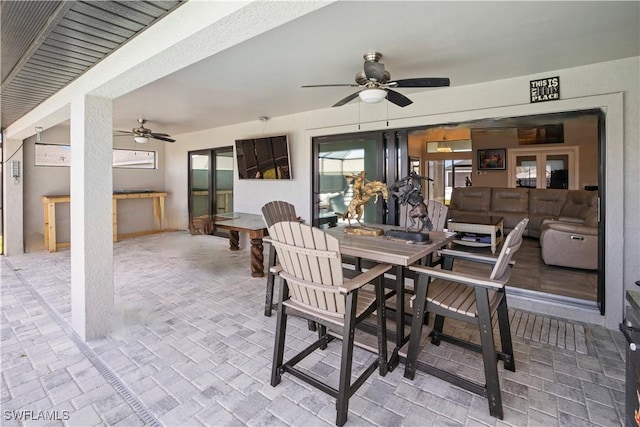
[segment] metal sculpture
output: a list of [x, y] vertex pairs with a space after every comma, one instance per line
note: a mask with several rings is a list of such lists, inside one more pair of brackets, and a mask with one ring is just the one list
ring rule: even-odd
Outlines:
[[[388, 199], [388, 190], [386, 185], [379, 181], [368, 181], [365, 176], [367, 174], [363, 171], [357, 174], [352, 174], [346, 175], [347, 180], [353, 183], [353, 197], [343, 217], [349, 222], [349, 227], [345, 228], [345, 232], [353, 232], [361, 234], [382, 234], [382, 230], [374, 227], [365, 226], [361, 221], [364, 211], [364, 206], [373, 199], [376, 203], [381, 195], [386, 202]], [[351, 220], [355, 218], [360, 226], [360, 230], [355, 230], [351, 225]], [[362, 233], [363, 230], [373, 232], [371, 233]]]
[[391, 195], [396, 198], [401, 205], [409, 205], [408, 215], [410, 224], [405, 231], [409, 232], [415, 227], [418, 220], [420, 225], [418, 232], [425, 230], [431, 231], [434, 228], [428, 215], [427, 205], [424, 202], [424, 198], [422, 195], [422, 181], [427, 180], [432, 181], [431, 178], [420, 176], [413, 170], [408, 176], [396, 182], [389, 187]]

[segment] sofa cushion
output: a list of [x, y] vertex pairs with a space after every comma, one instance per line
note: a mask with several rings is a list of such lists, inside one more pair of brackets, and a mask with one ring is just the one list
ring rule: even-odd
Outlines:
[[485, 213], [490, 210], [491, 196], [491, 187], [460, 187], [454, 189], [451, 199], [450, 209], [455, 210], [485, 212]]
[[[503, 218], [503, 226], [505, 234], [507, 234], [514, 229], [516, 225], [525, 218], [529, 216], [527, 212], [515, 212], [493, 211], [489, 211], [489, 216], [499, 216]], [[524, 235], [528, 235], [529, 230], [528, 226], [525, 230]]]
[[562, 207], [566, 199], [568, 190], [558, 189], [530, 189], [529, 194], [529, 211], [531, 215], [548, 216], [556, 217], [560, 215]]
[[557, 219], [560, 214], [563, 205], [566, 199], [567, 190], [561, 189], [530, 189], [529, 196], [529, 218], [530, 218], [528, 234], [531, 237], [540, 238], [540, 228], [543, 221], [550, 219]]
[[528, 213], [529, 209], [529, 188], [493, 188], [491, 195], [491, 211], [501, 212], [524, 213]]
[[575, 218], [583, 220], [586, 226], [597, 227], [597, 193], [578, 190], [568, 190], [566, 200], [562, 207], [560, 214], [561, 217]]

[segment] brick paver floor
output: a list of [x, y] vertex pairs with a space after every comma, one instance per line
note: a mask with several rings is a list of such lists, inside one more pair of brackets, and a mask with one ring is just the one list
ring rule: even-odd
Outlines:
[[[210, 236], [193, 236], [180, 231], [126, 240], [114, 244], [115, 282], [115, 317], [112, 331], [107, 337], [82, 343], [70, 327], [70, 251], [40, 252], [1, 258], [1, 425], [123, 425], [209, 426], [228, 425], [283, 425], [310, 426], [335, 425], [335, 400], [288, 375], [275, 389], [269, 383], [276, 317], [263, 317], [265, 279], [251, 279], [248, 249], [230, 253], [227, 240]], [[404, 378], [402, 366], [383, 378], [374, 373], [351, 399], [348, 425], [379, 426], [473, 425], [546, 426], [611, 426], [624, 424], [624, 339], [620, 332], [582, 323], [579, 330], [584, 331], [586, 354], [514, 335], [517, 372], [506, 371], [499, 365], [505, 417], [502, 421], [489, 416], [486, 399], [420, 372], [412, 382]], [[477, 355], [444, 343], [439, 347], [428, 346], [422, 356], [432, 358], [444, 367], [453, 367], [472, 378], [482, 374]], [[339, 343], [334, 342], [323, 352], [304, 361], [303, 366], [315, 374], [336, 379], [339, 360]], [[316, 337], [303, 321], [293, 321], [288, 329], [287, 351], [303, 348]], [[355, 351], [355, 367], [363, 366], [371, 356], [362, 350]], [[446, 324], [471, 337], [475, 333], [461, 324]]]

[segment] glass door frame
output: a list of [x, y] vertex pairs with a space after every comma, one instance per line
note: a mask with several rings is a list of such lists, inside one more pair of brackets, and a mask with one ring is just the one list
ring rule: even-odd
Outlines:
[[[188, 151], [187, 155], [188, 179], [188, 214], [189, 228], [191, 226], [193, 219], [194, 202], [192, 196], [192, 187], [193, 183], [192, 170], [192, 155], [208, 156], [208, 171], [207, 182], [209, 186], [208, 191], [208, 196], [207, 205], [209, 209], [208, 215], [213, 216], [217, 215], [218, 205], [218, 198], [216, 178], [216, 173], [217, 168], [216, 161], [216, 156], [221, 153], [229, 153], [233, 156], [233, 146], [227, 146], [208, 149]], [[214, 227], [211, 234], [222, 237], [228, 237], [228, 232], [225, 230], [219, 230]], [[233, 197], [233, 188], [231, 194], [231, 200]]]
[[[409, 162], [406, 133], [405, 129], [389, 131], [369, 131], [316, 137], [312, 137], [312, 161], [311, 206], [312, 224], [318, 227], [320, 208], [320, 149], [323, 144], [343, 142], [347, 143], [352, 141], [363, 140], [375, 141], [376, 148], [375, 157], [375, 162], [378, 175], [376, 179], [390, 185], [397, 181], [399, 177], [408, 175]], [[399, 211], [396, 201], [391, 198], [385, 203], [382, 199], [375, 204], [376, 208], [376, 222], [384, 224], [398, 224], [399, 218]]]

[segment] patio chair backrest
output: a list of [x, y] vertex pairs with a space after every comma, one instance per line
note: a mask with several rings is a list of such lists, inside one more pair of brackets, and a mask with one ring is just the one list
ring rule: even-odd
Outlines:
[[314, 227], [294, 221], [283, 221], [272, 225], [269, 229], [269, 234], [276, 249], [282, 270], [280, 274], [288, 283], [290, 294], [290, 298], [313, 309], [321, 311], [326, 314], [345, 315], [345, 297], [340, 292], [341, 287], [344, 283], [339, 243], [337, 239]]
[[509, 273], [508, 267], [512, 257], [522, 244], [522, 235], [529, 221], [529, 218], [525, 218], [516, 225], [516, 226], [508, 235], [503, 245], [496, 263], [490, 275], [490, 279], [495, 280], [502, 280], [504, 275]]
[[446, 225], [447, 221], [448, 212], [449, 208], [442, 203], [435, 200], [429, 200], [427, 203], [427, 210], [428, 218], [430, 219], [433, 226], [433, 231], [443, 231]]
[[284, 201], [272, 201], [267, 203], [262, 207], [262, 211], [267, 227], [269, 227], [278, 222], [283, 221], [296, 221], [297, 217], [294, 205]]
[[[427, 216], [432, 224], [432, 231], [443, 231], [446, 226], [449, 208], [442, 203], [435, 200], [424, 201], [427, 208]], [[400, 217], [399, 226], [405, 227], [407, 224], [409, 216], [409, 212], [412, 206], [402, 205], [400, 207]]]

